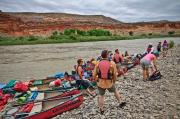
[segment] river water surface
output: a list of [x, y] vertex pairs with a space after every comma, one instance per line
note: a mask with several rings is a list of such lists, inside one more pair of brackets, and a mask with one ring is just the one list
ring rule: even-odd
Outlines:
[[168, 41], [173, 40], [176, 44], [180, 44], [180, 38], [157, 38], [153, 39], [143, 39], [131, 40], [109, 41], [91, 42], [75, 43], [53, 44], [48, 44], [28, 45], [24, 45], [4, 46], [0, 46], [0, 82], [6, 82], [11, 79], [24, 80], [28, 80], [26, 79], [33, 78], [38, 79], [47, 77], [49, 75], [59, 72], [69, 71], [73, 70], [73, 66], [78, 58], [82, 58], [86, 60], [99, 55], [103, 49], [107, 49], [113, 51], [117, 48], [123, 53], [127, 50], [128, 50], [129, 54], [138, 53], [143, 53], [149, 43], [151, 43], [156, 47], [159, 41], [164, 42], [162, 41], [166, 39]]

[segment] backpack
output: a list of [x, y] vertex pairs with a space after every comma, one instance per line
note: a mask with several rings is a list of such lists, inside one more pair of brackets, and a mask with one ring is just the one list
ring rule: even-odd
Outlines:
[[156, 72], [149, 77], [149, 80], [152, 81], [160, 79], [162, 76], [160, 72], [158, 71]]
[[112, 68], [110, 61], [106, 60], [101, 60], [98, 65], [98, 71], [97, 75], [98, 73], [98, 78], [111, 80], [112, 78], [112, 73], [111, 66]]

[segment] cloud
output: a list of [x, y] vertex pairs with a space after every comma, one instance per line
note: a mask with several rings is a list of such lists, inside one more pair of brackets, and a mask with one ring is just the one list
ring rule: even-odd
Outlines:
[[9, 12], [62, 12], [80, 14], [87, 15], [85, 14], [98, 15], [103, 15], [117, 19], [124, 22], [134, 22], [145, 21], [166, 20], [171, 20], [175, 21], [180, 20], [180, 0], [171, 0], [173, 1], [167, 0], [52, 0], [48, 1], [42, 0], [0, 0], [0, 8], [2, 11]]

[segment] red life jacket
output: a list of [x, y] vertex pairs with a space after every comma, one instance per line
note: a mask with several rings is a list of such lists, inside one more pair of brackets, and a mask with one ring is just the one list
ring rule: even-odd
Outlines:
[[13, 89], [18, 92], [24, 92], [28, 91], [29, 87], [23, 83], [21, 82], [17, 82], [19, 83], [16, 83]]
[[82, 69], [81, 75], [84, 76], [84, 71], [82, 67], [83, 66], [78, 65], [76, 69], [76, 72], [79, 76], [78, 72], [78, 68], [81, 67]]
[[148, 54], [151, 50], [151, 48], [147, 48], [147, 52]]
[[97, 75], [98, 73], [98, 78], [105, 79], [110, 79], [111, 80], [112, 73], [110, 71], [111, 64], [110, 61], [106, 60], [101, 60], [98, 65], [98, 71]]
[[118, 56], [120, 55], [116, 53], [114, 56], [114, 61], [115, 63], [119, 63], [123, 61], [122, 60], [120, 56]]

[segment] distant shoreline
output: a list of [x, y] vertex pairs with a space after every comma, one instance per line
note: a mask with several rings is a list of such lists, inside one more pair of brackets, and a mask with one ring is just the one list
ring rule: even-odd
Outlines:
[[159, 38], [172, 37], [180, 37], [180, 35], [155, 35], [149, 36], [145, 35], [127, 36], [78, 36], [74, 35], [72, 36], [68, 36], [62, 35], [64, 36], [57, 37], [56, 39], [52, 39], [48, 37], [33, 36], [19, 37], [4, 37], [0, 36], [0, 46], [13, 45], [27, 45], [44, 44], [49, 44], [66, 43], [70, 43], [87, 42], [106, 41], [111, 41], [126, 40], [143, 39]]

